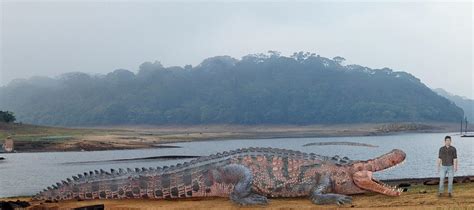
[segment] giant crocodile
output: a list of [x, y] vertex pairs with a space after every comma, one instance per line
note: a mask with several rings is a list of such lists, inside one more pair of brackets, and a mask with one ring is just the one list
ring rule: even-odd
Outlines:
[[370, 191], [392, 196], [399, 196], [402, 190], [396, 187], [389, 186], [373, 178], [372, 173], [396, 166], [403, 162], [406, 155], [402, 150], [394, 149], [388, 153], [374, 159], [364, 160], [351, 160], [346, 157], [341, 158], [337, 156], [331, 157], [291, 150], [272, 148], [251, 148], [253, 147], [229, 151], [199, 158], [180, 164], [167, 167], [126, 169], [122, 169], [106, 171], [102, 170], [90, 171], [67, 179], [48, 188], [34, 196], [34, 200], [48, 200], [52, 201], [76, 199], [80, 200], [95, 199], [116, 199], [137, 198], [160, 199], [172, 199], [196, 197], [228, 197], [234, 202], [241, 205], [264, 204], [268, 202], [267, 197], [295, 197], [308, 196], [314, 204], [344, 204], [351, 203], [352, 199], [349, 195], [358, 194]]

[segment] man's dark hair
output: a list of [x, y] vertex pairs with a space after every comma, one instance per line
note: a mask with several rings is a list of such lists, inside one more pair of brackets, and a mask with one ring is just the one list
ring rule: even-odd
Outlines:
[[449, 139], [450, 141], [451, 139], [451, 137], [449, 136], [445, 136], [445, 140], [444, 138], [445, 141]]

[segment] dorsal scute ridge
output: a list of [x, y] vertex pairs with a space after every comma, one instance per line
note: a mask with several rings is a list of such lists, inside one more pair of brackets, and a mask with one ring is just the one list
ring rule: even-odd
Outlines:
[[203, 162], [211, 162], [215, 159], [221, 159], [232, 156], [242, 156], [249, 155], [255, 157], [259, 155], [266, 155], [270, 157], [279, 156], [297, 156], [306, 159], [331, 159], [325, 156], [320, 156], [313, 153], [306, 153], [293, 150], [276, 148], [266, 147], [249, 147], [247, 148], [241, 148], [233, 150], [215, 153], [208, 156], [201, 157], [188, 161], [174, 165], [159, 167], [153, 168], [155, 167], [145, 168], [146, 167], [131, 169], [129, 168], [125, 169], [119, 168], [118, 170], [112, 169], [110, 171], [104, 171], [103, 169], [86, 172], [72, 176], [72, 179], [68, 178], [67, 181], [63, 181], [63, 183], [58, 183], [53, 187], [61, 187], [64, 183], [75, 184], [82, 183], [88, 181], [98, 181], [102, 179], [124, 176], [134, 176], [146, 174], [166, 173], [170, 173], [174, 171], [181, 170]]

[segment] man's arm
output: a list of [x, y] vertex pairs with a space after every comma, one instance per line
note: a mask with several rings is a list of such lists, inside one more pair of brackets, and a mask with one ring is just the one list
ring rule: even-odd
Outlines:
[[437, 160], [437, 170], [439, 173], [440, 170], [441, 160], [439, 157]]
[[441, 156], [441, 149], [440, 147], [437, 161], [437, 170], [439, 174], [440, 169], [441, 161], [442, 163]]
[[458, 168], [458, 167], [457, 152], [455, 148], [454, 149], [454, 157], [453, 155], [454, 160], [453, 158], [454, 164], [454, 171], [457, 172]]
[[458, 160], [457, 159], [458, 158], [454, 159], [454, 171], [457, 172], [458, 168]]

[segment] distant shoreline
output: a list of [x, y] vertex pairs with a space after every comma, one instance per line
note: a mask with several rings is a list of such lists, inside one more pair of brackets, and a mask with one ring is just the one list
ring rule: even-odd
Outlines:
[[25, 124], [5, 125], [0, 125], [0, 130], [3, 136], [0, 135], [0, 140], [5, 139], [7, 135], [11, 135], [15, 142], [15, 151], [20, 152], [52, 152], [75, 151], [90, 151], [159, 148], [164, 144], [195, 141], [205, 141], [239, 139], [258, 139], [320, 137], [379, 136], [409, 133], [430, 133], [457, 132], [460, 126], [455, 123], [368, 123], [366, 124], [307, 125], [301, 126], [293, 125], [198, 125], [186, 126], [182, 125], [170, 126], [158, 126], [146, 125], [70, 128], [38, 126]]

